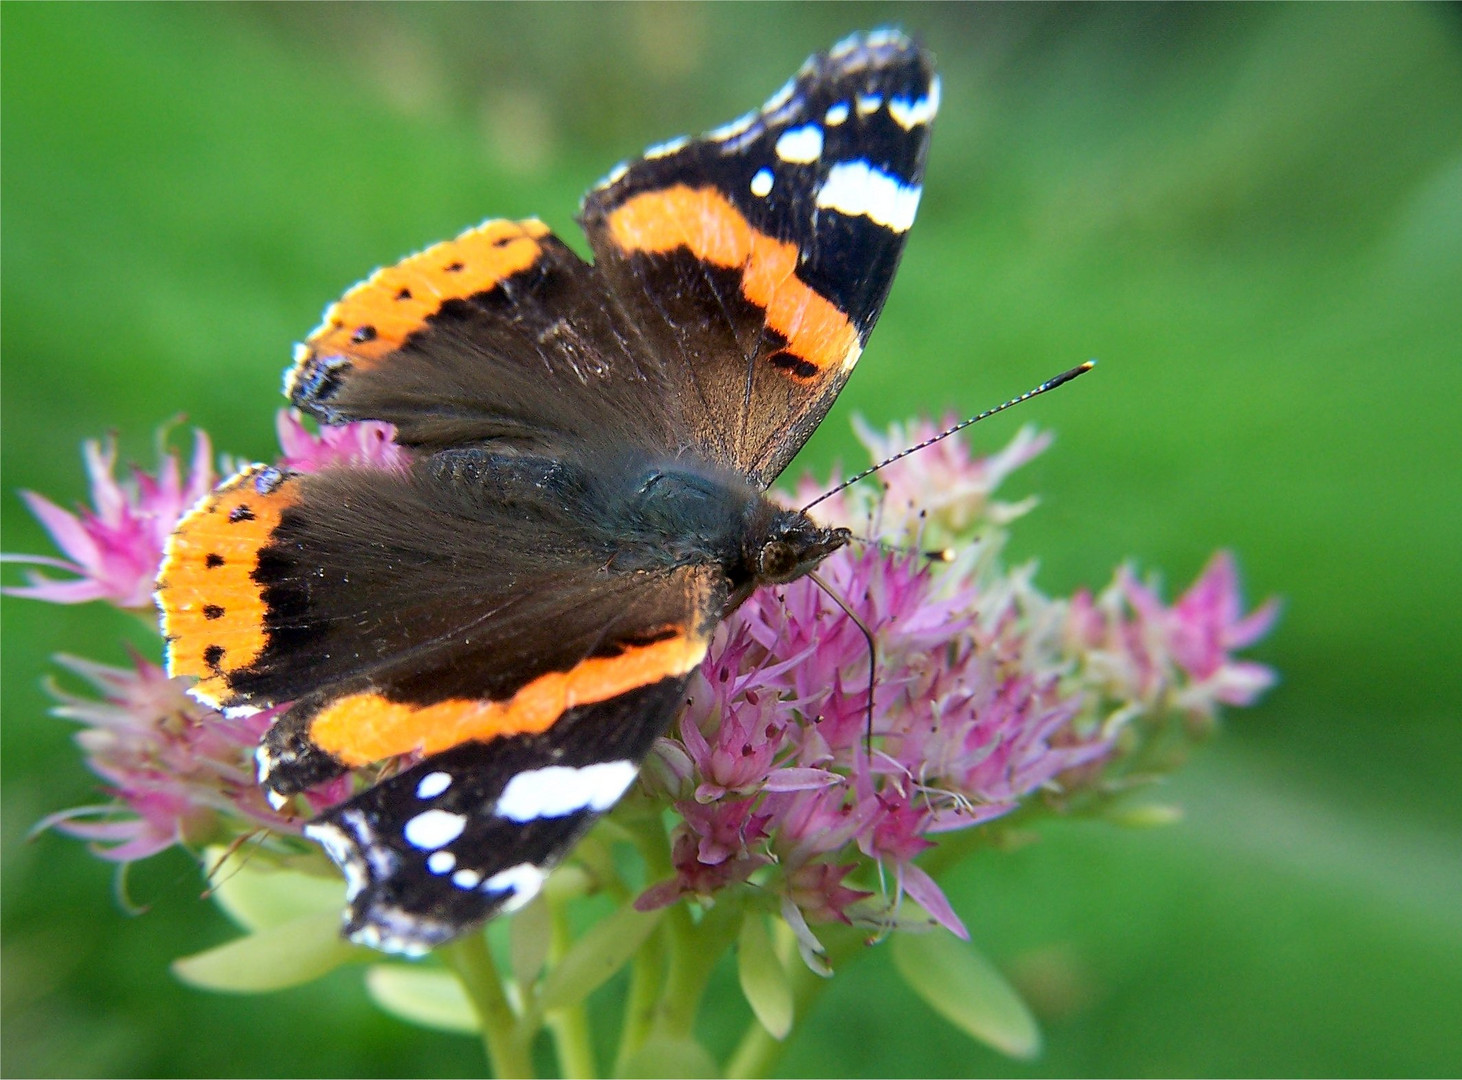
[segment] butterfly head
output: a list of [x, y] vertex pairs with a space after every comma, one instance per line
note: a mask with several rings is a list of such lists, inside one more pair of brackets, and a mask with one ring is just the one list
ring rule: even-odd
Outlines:
[[758, 585], [787, 583], [808, 574], [829, 555], [849, 543], [851, 532], [845, 528], [827, 528], [818, 525], [802, 512], [794, 510], [778, 510], [765, 530], [757, 537], [755, 550], [748, 553], [748, 560]]

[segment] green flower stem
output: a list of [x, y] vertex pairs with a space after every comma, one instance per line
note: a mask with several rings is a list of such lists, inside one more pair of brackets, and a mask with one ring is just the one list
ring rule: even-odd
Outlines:
[[[754, 1017], [727, 1063], [724, 1075], [729, 1080], [768, 1076], [787, 1043], [777, 1040]], [[817, 932], [827, 951], [826, 960], [835, 972], [862, 953], [866, 946], [866, 936], [853, 927], [834, 927], [818, 926]], [[817, 998], [831, 981], [811, 971], [799, 958], [793, 957], [789, 965], [789, 980], [792, 990], [795, 1022], [807, 1015]]]
[[[687, 903], [675, 902], [665, 913], [651, 941], [642, 948], [632, 971], [630, 997], [624, 1017], [617, 1062], [622, 1066], [652, 1032], [664, 1037], [693, 1039], [694, 1024], [704, 990], [713, 969], [734, 939], [743, 906], [734, 894], [727, 893], [706, 911], [699, 924], [693, 920]], [[662, 816], [652, 814], [624, 822], [646, 863], [647, 881], [656, 882], [671, 877], [675, 871], [670, 859], [671, 843]], [[657, 985], [662, 988], [657, 1001], [649, 1002]]]
[[641, 1048], [650, 1032], [656, 1013], [656, 994], [664, 980], [664, 944], [665, 928], [661, 926], [646, 940], [634, 958], [630, 971], [630, 983], [623, 1018], [614, 1074], [622, 1077], [628, 1060]]
[[692, 920], [690, 909], [683, 903], [677, 903], [666, 912], [663, 922], [667, 930], [668, 954], [663, 991], [656, 1006], [653, 1027], [658, 1035], [692, 1040], [694, 1024], [706, 985], [715, 966], [734, 940], [739, 925], [743, 906], [732, 893], [719, 898], [714, 906], [706, 911], [698, 925]]
[[[544, 1022], [554, 1041], [561, 1074], [567, 1080], [593, 1080], [600, 1075], [595, 1058], [585, 1004], [581, 1001], [570, 1006], [552, 1011], [546, 1015]], [[549, 964], [554, 965], [572, 945], [572, 938], [566, 922], [564, 904], [553, 904], [551, 908], [552, 936], [549, 951]]]
[[501, 1080], [512, 1078], [530, 1078], [535, 1076], [528, 1045], [506, 996], [485, 936], [479, 932], [473, 932], [442, 948], [439, 953], [459, 979], [481, 1024], [484, 1045], [494, 1076]]

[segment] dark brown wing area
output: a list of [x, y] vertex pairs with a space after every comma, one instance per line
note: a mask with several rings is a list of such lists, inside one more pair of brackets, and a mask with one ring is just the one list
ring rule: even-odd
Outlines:
[[612, 438], [638, 446], [674, 447], [678, 429], [670, 387], [636, 335], [620, 324], [599, 275], [537, 221], [512, 222], [496, 219], [376, 273], [327, 310], [323, 323], [300, 348], [285, 385], [292, 403], [328, 424], [369, 419], [395, 423], [400, 443], [429, 449], [489, 441], [536, 451], [552, 451], [565, 438], [579, 441]]

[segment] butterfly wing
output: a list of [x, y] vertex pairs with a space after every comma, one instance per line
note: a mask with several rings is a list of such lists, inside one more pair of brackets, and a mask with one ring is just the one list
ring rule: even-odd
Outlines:
[[658, 362], [648, 356], [634, 329], [623, 325], [599, 275], [537, 221], [492, 220], [375, 273], [326, 310], [323, 322], [298, 349], [284, 386], [291, 403], [327, 424], [376, 419], [396, 425], [398, 443], [429, 450], [485, 441], [550, 453], [568, 442], [617, 440], [621, 443], [665, 448], [678, 442], [673, 395]]
[[685, 676], [668, 676], [594, 704], [567, 708], [545, 732], [462, 743], [378, 784], [306, 826], [306, 834], [319, 841], [346, 873], [348, 902], [345, 931], [353, 940], [389, 951], [416, 954], [443, 943], [478, 921], [522, 906], [535, 895], [552, 867], [633, 782], [642, 759], [684, 700]]
[[852, 371], [886, 299], [919, 199], [930, 124], [938, 106], [939, 88], [929, 55], [897, 32], [881, 31], [847, 40], [808, 61], [796, 77], [761, 109], [699, 139], [674, 141], [615, 171], [585, 199], [582, 215], [599, 270], [635, 325], [667, 363], [690, 428], [704, 452], [765, 486], [785, 467], [824, 416]]

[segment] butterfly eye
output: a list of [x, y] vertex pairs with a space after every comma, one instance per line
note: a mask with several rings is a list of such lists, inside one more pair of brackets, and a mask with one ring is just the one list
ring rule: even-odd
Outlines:
[[760, 578], [770, 582], [781, 582], [791, 579], [799, 565], [799, 560], [796, 552], [790, 544], [779, 540], [773, 540], [764, 544], [760, 551], [758, 568]]

